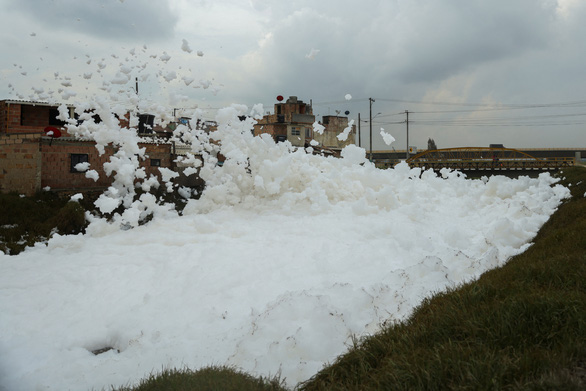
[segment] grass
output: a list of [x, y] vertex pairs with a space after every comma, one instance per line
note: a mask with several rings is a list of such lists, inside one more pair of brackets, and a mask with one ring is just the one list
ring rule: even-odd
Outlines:
[[[46, 242], [55, 232], [62, 235], [82, 233], [88, 225], [84, 213], [88, 211], [97, 216], [109, 219], [116, 213], [122, 214], [125, 208], [121, 205], [114, 212], [106, 214], [100, 213], [93, 204], [102, 192], [84, 192], [84, 198], [76, 202], [70, 201], [70, 195], [42, 191], [31, 197], [22, 196], [16, 193], [0, 194], [0, 251], [10, 255], [17, 255], [27, 247], [33, 246], [37, 243]], [[168, 193], [161, 187], [153, 193], [162, 202], [166, 202], [174, 205], [176, 210], [181, 213], [187, 201], [176, 192]], [[137, 188], [136, 200], [145, 192]], [[152, 214], [140, 223], [146, 223], [152, 219]]]
[[141, 381], [140, 384], [134, 387], [124, 387], [115, 389], [119, 391], [153, 391], [162, 390], [185, 391], [191, 390], [206, 391], [285, 391], [281, 381], [278, 376], [271, 379], [260, 378], [256, 378], [230, 367], [207, 367], [194, 372], [189, 369], [179, 370], [175, 369], [162, 371], [161, 373], [152, 375], [148, 378]]
[[73, 202], [49, 192], [41, 192], [32, 197], [25, 197], [14, 193], [0, 194], [0, 250], [7, 254], [16, 255], [27, 247], [46, 240], [55, 233], [64, 234], [74, 234], [83, 232], [87, 224], [85, 218], [85, 208], [79, 203]]

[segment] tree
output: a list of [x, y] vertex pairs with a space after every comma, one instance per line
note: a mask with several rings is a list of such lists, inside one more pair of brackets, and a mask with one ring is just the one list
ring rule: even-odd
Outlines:
[[437, 150], [437, 147], [435, 141], [431, 138], [429, 138], [428, 141], [428, 145], [427, 149], [430, 150]]

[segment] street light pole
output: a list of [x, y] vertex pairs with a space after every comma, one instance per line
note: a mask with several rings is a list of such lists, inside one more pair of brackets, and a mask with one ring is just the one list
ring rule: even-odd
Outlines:
[[373, 98], [369, 98], [370, 106], [369, 124], [370, 130], [370, 135], [369, 139], [370, 145], [370, 162], [372, 162], [372, 104], [375, 100]]
[[407, 141], [406, 149], [406, 159], [409, 159], [410, 155], [409, 157], [409, 114], [408, 110], [405, 110], [406, 116], [406, 143]]
[[361, 147], [361, 122], [360, 113], [358, 113], [358, 146]]

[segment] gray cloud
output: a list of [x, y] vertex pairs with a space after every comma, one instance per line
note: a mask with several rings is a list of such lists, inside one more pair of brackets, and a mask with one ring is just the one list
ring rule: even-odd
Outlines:
[[[268, 0], [217, 0], [141, 2], [137, 0], [98, 0], [91, 2], [57, 0], [16, 2], [0, 5], [6, 11], [0, 17], [9, 28], [1, 47], [8, 57], [0, 61], [2, 74], [10, 75], [28, 89], [25, 83], [39, 66], [51, 74], [55, 67], [64, 72], [87, 72], [81, 68], [74, 70], [75, 61], [84, 64], [86, 53], [97, 59], [89, 67], [94, 69], [98, 58], [106, 58], [113, 63], [103, 73], [114, 72], [131, 47], [149, 43], [145, 56], [149, 69], [166, 72], [174, 70], [198, 80], [209, 79], [221, 89], [215, 96], [210, 90], [187, 88], [178, 81], [158, 86], [156, 75], [144, 83], [144, 92], [153, 84], [152, 90], [185, 93], [203, 106], [218, 107], [235, 102], [251, 104], [262, 102], [270, 110], [277, 95], [296, 95], [305, 101], [313, 99], [315, 111], [320, 115], [349, 110], [354, 117], [361, 111], [363, 120], [368, 112], [368, 97], [376, 98], [373, 113], [382, 112], [379, 124], [396, 137], [395, 148], [404, 148], [404, 115], [382, 117], [410, 110], [414, 121], [426, 119], [482, 117], [483, 113], [423, 115], [416, 112], [455, 108], [429, 104], [415, 104], [408, 101], [515, 104], [558, 102], [582, 100], [586, 90], [584, 38], [586, 34], [586, 2], [573, 0], [367, 0], [360, 2], [332, 0], [294, 0], [285, 2]], [[441, 146], [513, 141], [521, 146], [528, 139], [533, 145], [551, 143], [556, 146], [583, 144], [583, 125], [518, 127], [447, 126], [437, 122], [426, 124], [413, 122], [411, 139], [415, 145], [424, 146], [428, 137], [434, 137]], [[182, 39], [187, 39], [195, 50], [204, 50], [204, 57], [190, 56], [180, 50]], [[173, 58], [164, 64], [148, 55], [167, 51]], [[30, 74], [25, 78], [13, 63], [23, 64]], [[542, 110], [523, 112], [525, 116], [550, 113]], [[386, 147], [374, 132], [375, 146]], [[348, 92], [354, 97], [350, 102], [343, 98]], [[109, 53], [115, 51], [119, 57], [110, 60]], [[314, 49], [320, 51], [311, 58], [306, 57]], [[62, 58], [79, 58], [66, 64]], [[34, 63], [41, 55], [45, 60]], [[96, 83], [97, 75], [89, 83]]]
[[543, 8], [538, 1], [531, 0], [510, 2], [494, 1], [490, 2], [476, 1], [434, 3], [425, 7], [421, 4], [411, 7], [412, 18], [415, 24], [412, 28], [413, 36], [405, 38], [409, 57], [398, 75], [408, 82], [417, 81], [427, 82], [440, 80], [466, 70], [472, 69], [479, 65], [509, 57], [517, 57], [530, 50], [541, 49], [548, 46], [552, 25], [552, 9]]
[[12, 6], [17, 10], [30, 16], [35, 22], [50, 30], [65, 31], [121, 42], [148, 42], [164, 40], [173, 36], [177, 17], [172, 11], [166, 1], [137, 1], [129, 0], [122, 2], [116, 0], [100, 1], [56, 0], [50, 2], [41, 0], [31, 0], [29, 1], [18, 1]]
[[483, 64], [521, 55], [527, 51], [544, 49], [550, 45], [553, 9], [544, 7], [534, 0], [486, 2], [481, 1], [434, 2], [420, 1], [394, 1], [392, 6], [369, 7], [370, 1], [365, 4], [337, 6], [338, 2], [321, 2], [317, 5], [292, 11], [289, 4], [278, 9], [273, 5], [271, 24], [275, 42], [271, 52], [266, 53], [267, 61], [281, 65], [277, 69], [289, 72], [303, 60], [299, 55], [302, 50], [309, 50], [312, 45], [321, 50], [320, 54], [330, 66], [325, 76], [345, 70], [369, 70], [369, 75], [375, 74], [379, 77], [393, 78], [401, 83], [428, 82], [438, 81]]

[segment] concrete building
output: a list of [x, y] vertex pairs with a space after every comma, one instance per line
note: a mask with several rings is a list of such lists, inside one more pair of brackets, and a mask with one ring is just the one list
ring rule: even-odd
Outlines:
[[294, 96], [290, 96], [284, 103], [279, 102], [274, 105], [274, 113], [265, 115], [254, 127], [254, 134], [257, 136], [263, 134], [270, 134], [278, 143], [287, 140], [294, 146], [301, 147], [305, 147], [309, 146], [312, 140], [317, 141], [321, 147], [338, 151], [347, 145], [354, 143], [356, 130], [354, 125], [350, 133], [345, 141], [341, 141], [337, 139], [338, 134], [342, 133], [348, 126], [349, 122], [347, 117], [333, 116], [324, 116], [322, 125], [326, 128], [322, 135], [314, 131], [313, 125], [316, 121], [316, 117], [313, 113], [312, 105], [306, 103]]
[[354, 124], [346, 139], [341, 141], [338, 137], [349, 125], [349, 121], [348, 117], [336, 116], [323, 116], [322, 120], [322, 124], [325, 128], [324, 132], [321, 134], [314, 132], [313, 137], [321, 146], [335, 150], [340, 150], [351, 144], [355, 144], [356, 128]]

